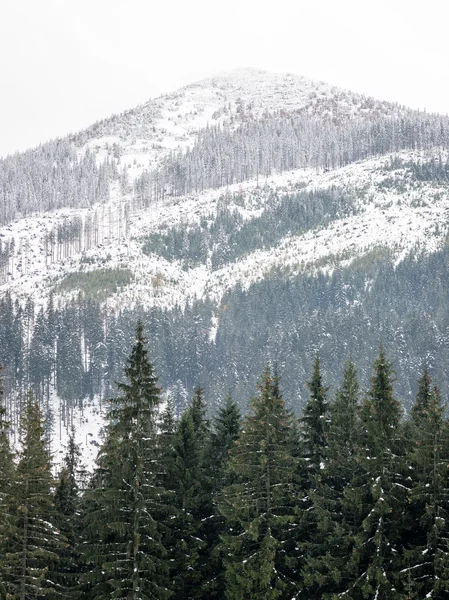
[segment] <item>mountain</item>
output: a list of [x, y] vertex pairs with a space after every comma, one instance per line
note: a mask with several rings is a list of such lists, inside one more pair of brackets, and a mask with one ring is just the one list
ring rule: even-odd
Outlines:
[[411, 402], [420, 365], [426, 361], [444, 393], [449, 389], [445, 367], [448, 357], [449, 307], [446, 296], [448, 244], [449, 119], [369, 98], [302, 77], [242, 69], [204, 80], [93, 125], [85, 131], [0, 160], [0, 337], [0, 360], [5, 366], [12, 421], [17, 422], [22, 391], [31, 386], [47, 407], [57, 449], [73, 419], [78, 423], [79, 437], [95, 453], [95, 438], [105, 397], [113, 394], [131, 344], [136, 319], [143, 319], [160, 380], [180, 411], [197, 383], [204, 385], [212, 413], [229, 389], [244, 406], [267, 359], [278, 364], [287, 397], [298, 411], [307, 393], [305, 385], [316, 350], [320, 351], [324, 373], [331, 382], [338, 381], [343, 361], [352, 355], [365, 382], [379, 343], [383, 342], [394, 361], [398, 376], [398, 391], [405, 406]]

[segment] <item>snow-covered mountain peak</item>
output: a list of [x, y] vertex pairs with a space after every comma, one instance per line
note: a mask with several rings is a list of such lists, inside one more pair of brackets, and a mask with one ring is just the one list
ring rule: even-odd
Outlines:
[[87, 148], [96, 153], [98, 160], [102, 161], [107, 156], [120, 157], [121, 165], [127, 166], [131, 180], [147, 168], [153, 168], [171, 152], [192, 147], [200, 131], [206, 127], [227, 123], [231, 129], [267, 113], [292, 113], [305, 112], [313, 118], [341, 123], [353, 118], [362, 119], [380, 114], [395, 115], [405, 112], [403, 107], [357, 94], [300, 75], [274, 73], [252, 68], [238, 68], [201, 80], [149, 101], [120, 115], [114, 115], [71, 137], [82, 154]]

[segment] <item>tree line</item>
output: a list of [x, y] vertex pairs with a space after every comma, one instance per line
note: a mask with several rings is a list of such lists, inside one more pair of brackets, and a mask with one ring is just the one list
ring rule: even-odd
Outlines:
[[32, 598], [223, 599], [371, 599], [445, 598], [449, 588], [448, 510], [449, 425], [439, 391], [425, 366], [420, 374], [417, 397], [406, 419], [394, 391], [394, 371], [381, 346], [374, 364], [369, 389], [361, 391], [354, 363], [346, 362], [336, 394], [331, 398], [323, 378], [318, 354], [308, 381], [309, 397], [298, 419], [283, 397], [278, 369], [267, 364], [244, 417], [229, 394], [212, 419], [201, 387], [197, 386], [188, 406], [177, 420], [171, 399], [164, 400], [139, 322], [124, 372], [126, 377], [111, 400], [104, 437], [91, 477], [80, 476], [79, 451], [71, 435], [64, 464], [56, 480], [53, 476], [42, 410], [30, 392], [23, 401], [21, 424], [21, 448], [16, 457], [10, 445], [3, 396], [0, 413], [0, 599]]
[[429, 150], [434, 148], [447, 149], [449, 138], [449, 118], [410, 110], [401, 115], [366, 114], [366, 118], [347, 120], [342, 123], [324, 118], [318, 120], [313, 116], [300, 112], [286, 112], [265, 113], [261, 118], [254, 118], [235, 127], [226, 122], [222, 125], [211, 126], [200, 131], [192, 148], [171, 152], [157, 169], [144, 171], [134, 182], [134, 196], [144, 205], [151, 200], [163, 199], [165, 195], [180, 196], [199, 193], [210, 188], [214, 189], [290, 170], [306, 168], [330, 170], [375, 156], [407, 150]]
[[117, 164], [113, 158], [107, 159], [97, 166], [95, 154], [87, 150], [79, 156], [75, 145], [66, 138], [53, 140], [25, 152], [12, 155], [0, 160], [0, 197], [1, 201], [0, 224], [4, 225], [15, 219], [38, 212], [50, 211], [66, 207], [88, 207], [98, 202], [106, 202], [109, 198], [109, 189], [110, 181], [118, 178]]

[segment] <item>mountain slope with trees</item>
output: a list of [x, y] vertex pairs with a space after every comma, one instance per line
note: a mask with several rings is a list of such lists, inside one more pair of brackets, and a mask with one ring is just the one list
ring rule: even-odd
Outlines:
[[77, 440], [92, 457], [97, 449], [97, 436], [115, 381], [123, 382], [122, 366], [134, 342], [134, 323], [140, 318], [150, 333], [152, 358], [158, 363], [161, 383], [177, 417], [182, 413], [199, 384], [210, 400], [208, 419], [213, 417], [225, 390], [243, 410], [267, 359], [278, 364], [286, 396], [297, 413], [308, 397], [307, 379], [317, 350], [321, 353], [324, 375], [334, 382], [338, 377], [342, 352], [354, 361], [362, 383], [367, 384], [377, 345], [383, 343], [398, 372], [398, 393], [407, 411], [416, 393], [416, 370], [424, 361], [438, 381], [443, 399], [449, 388], [445, 366], [448, 358], [447, 248], [449, 203], [449, 119], [369, 98], [300, 77], [243, 69], [199, 82], [93, 125], [88, 130], [0, 160], [0, 327], [0, 361], [5, 367], [6, 416], [13, 439], [18, 442], [23, 399], [30, 387], [43, 408], [51, 445], [62, 461], [61, 445], [69, 438], [73, 422], [77, 425]]

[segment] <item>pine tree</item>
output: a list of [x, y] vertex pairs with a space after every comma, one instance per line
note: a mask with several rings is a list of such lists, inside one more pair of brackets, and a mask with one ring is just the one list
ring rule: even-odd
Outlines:
[[407, 548], [401, 573], [403, 587], [412, 597], [441, 599], [446, 598], [449, 591], [449, 487], [448, 483], [449, 455], [449, 429], [444, 417], [444, 410], [438, 389], [433, 386], [426, 367], [419, 382], [416, 400], [412, 408], [408, 431], [412, 446], [409, 459], [412, 481], [408, 509], [410, 531], [404, 542]]
[[292, 413], [287, 410], [279, 388], [279, 378], [271, 374], [271, 369], [267, 366], [263, 373], [258, 396], [251, 401], [251, 413], [244, 419], [240, 434], [233, 447], [229, 465], [230, 474], [234, 481], [223, 490], [220, 500], [220, 509], [229, 523], [229, 535], [224, 536], [222, 551], [226, 561], [226, 599], [231, 600], [247, 600], [263, 598], [269, 600], [283, 597], [291, 587], [285, 564], [285, 550], [283, 545], [289, 525], [294, 519], [291, 509], [291, 500], [296, 494], [295, 480], [296, 462], [294, 455], [296, 433]]
[[13, 492], [12, 504], [15, 508], [15, 528], [8, 542], [5, 557], [7, 590], [12, 597], [21, 600], [32, 598], [50, 598], [58, 594], [57, 587], [48, 575], [57, 568], [60, 551], [67, 542], [56, 527], [56, 515], [51, 492], [54, 482], [51, 472], [50, 458], [43, 420], [38, 404], [29, 392], [21, 421], [21, 438], [22, 448], [19, 458]]
[[99, 455], [93, 490], [88, 493], [88, 511], [85, 518], [88, 535], [86, 546], [86, 561], [91, 568], [84, 578], [90, 588], [86, 595], [93, 598], [125, 598], [135, 600], [159, 600], [168, 598], [168, 570], [158, 524], [165, 492], [160, 486], [161, 465], [157, 436], [156, 412], [160, 403], [160, 392], [152, 364], [148, 361], [148, 353], [141, 323], [139, 323], [136, 332], [136, 339], [125, 369], [128, 382], [119, 384], [122, 395], [113, 400], [106, 440]]

